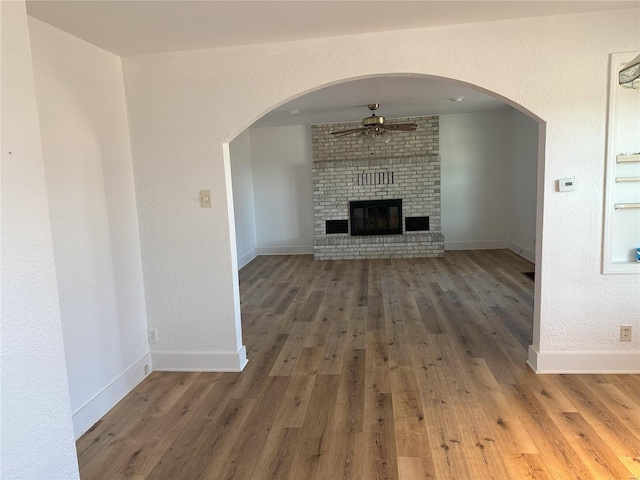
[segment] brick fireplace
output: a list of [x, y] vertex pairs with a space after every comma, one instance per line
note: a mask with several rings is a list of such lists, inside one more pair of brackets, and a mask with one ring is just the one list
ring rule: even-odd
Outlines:
[[317, 260], [332, 259], [431, 257], [443, 256], [444, 251], [444, 237], [440, 230], [440, 160], [438, 148], [438, 117], [421, 117], [394, 121], [412, 121], [418, 124], [416, 132], [395, 132], [392, 141], [387, 144], [377, 143], [372, 149], [359, 143], [353, 135], [335, 138], [330, 135], [331, 131], [355, 127], [355, 123], [312, 125], [313, 173], [315, 230], [314, 255]]

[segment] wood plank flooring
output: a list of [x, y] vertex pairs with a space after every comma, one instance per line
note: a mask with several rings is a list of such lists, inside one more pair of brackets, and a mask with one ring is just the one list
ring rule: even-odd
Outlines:
[[533, 271], [532, 265], [509, 251], [447, 251], [443, 259], [405, 259], [314, 262], [311, 256], [261, 256], [240, 271], [243, 335], [250, 362], [242, 373], [153, 373], [76, 443], [82, 479], [236, 479], [240, 480], [375, 479], [453, 479], [457, 480], [514, 479], [628, 479], [640, 477], [640, 375], [536, 375], [524, 364], [532, 333], [533, 283], [520, 272]]

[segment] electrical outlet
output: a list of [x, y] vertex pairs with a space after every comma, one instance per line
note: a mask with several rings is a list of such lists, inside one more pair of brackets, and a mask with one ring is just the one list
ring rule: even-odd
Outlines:
[[158, 336], [157, 329], [148, 329], [148, 342], [151, 343], [158, 343]]
[[629, 343], [632, 339], [632, 327], [629, 325], [621, 325], [620, 328], [620, 341], [629, 341]]
[[144, 374], [147, 375], [150, 373], [150, 366], [148, 365], [144, 365]]

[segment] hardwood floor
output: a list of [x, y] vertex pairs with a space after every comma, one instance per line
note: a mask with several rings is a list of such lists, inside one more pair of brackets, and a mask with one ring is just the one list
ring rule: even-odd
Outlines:
[[251, 361], [242, 373], [153, 373], [77, 442], [81, 479], [355, 479], [362, 480], [385, 479], [627, 479], [640, 477], [640, 375], [536, 375], [524, 364], [532, 333], [533, 282], [520, 272], [533, 271], [532, 265], [509, 251], [448, 251], [443, 259], [405, 259], [314, 262], [311, 256], [258, 257], [240, 272], [244, 342]]

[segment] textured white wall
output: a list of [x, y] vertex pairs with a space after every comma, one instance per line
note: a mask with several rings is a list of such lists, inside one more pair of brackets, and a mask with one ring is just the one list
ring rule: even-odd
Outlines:
[[256, 246], [255, 213], [253, 187], [251, 159], [250, 133], [247, 129], [229, 144], [231, 167], [235, 223], [236, 245], [238, 260], [238, 269], [242, 267], [256, 256]]
[[445, 249], [468, 248], [505, 248], [508, 244], [510, 228], [511, 173], [510, 110], [468, 114], [440, 116], [440, 147], [441, 163], [442, 229], [445, 236]]
[[[146, 317], [138, 227], [123, 80], [120, 58], [38, 20], [29, 18], [35, 77], [60, 303], [72, 411], [74, 415], [135, 365], [138, 381], [144, 377], [144, 367], [136, 365], [149, 351], [146, 335]], [[76, 433], [91, 427], [76, 419]], [[93, 421], [102, 413], [100, 408], [93, 414]]]
[[[534, 349], [545, 354], [556, 352], [619, 352], [626, 366], [639, 350], [640, 342], [619, 343], [619, 324], [637, 315], [640, 292], [628, 276], [600, 275], [607, 70], [608, 53], [636, 49], [640, 39], [637, 23], [637, 9], [401, 31], [287, 43], [130, 57], [123, 61], [131, 130], [150, 322], [167, 332], [166, 349], [237, 351], [238, 331], [234, 251], [228, 215], [230, 198], [226, 186], [225, 145], [263, 114], [294, 97], [343, 79], [406, 72], [451, 78], [476, 85], [534, 113], [546, 122], [545, 163], [539, 177], [539, 199], [545, 206], [538, 209], [537, 269], [538, 273]], [[582, 188], [568, 196], [555, 193], [554, 181], [570, 172], [582, 178]], [[205, 210], [198, 208], [198, 189], [211, 188], [217, 208]]]
[[69, 393], [65, 363], [48, 208], [25, 6], [23, 2], [0, 2], [2, 71], [1, 76], [1, 120], [2, 124], [1, 185], [2, 230], [1, 245], [1, 343], [2, 361], [1, 378], [2, 432], [0, 477], [7, 480], [79, 479], [71, 418]]
[[309, 126], [285, 127], [256, 128], [250, 129], [256, 225], [257, 246], [260, 254], [313, 253], [314, 226], [312, 175], [311, 135]]
[[538, 124], [533, 120], [517, 111], [509, 113], [510, 135], [510, 141], [511, 187], [512, 193], [510, 201], [510, 248], [532, 261], [535, 257], [535, 248], [534, 239], [536, 234], [535, 227], [536, 223], [538, 147]]

